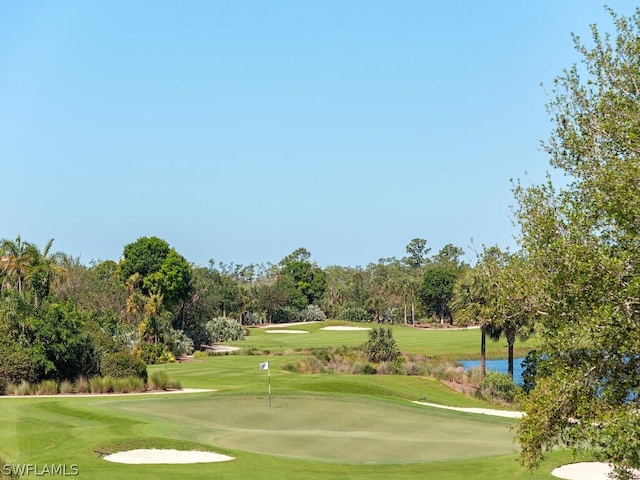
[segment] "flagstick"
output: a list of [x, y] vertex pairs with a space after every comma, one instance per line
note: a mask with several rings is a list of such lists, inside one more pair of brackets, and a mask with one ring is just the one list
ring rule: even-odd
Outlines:
[[268, 370], [268, 385], [269, 403], [269, 408], [271, 409], [271, 386], [270, 377], [271, 379], [270, 371], [270, 367]]

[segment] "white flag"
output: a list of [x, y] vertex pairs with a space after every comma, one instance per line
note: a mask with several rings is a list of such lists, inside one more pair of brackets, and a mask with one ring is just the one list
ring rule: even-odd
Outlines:
[[260, 363], [260, 370], [269, 370], [269, 362], [263, 362], [265, 363]]

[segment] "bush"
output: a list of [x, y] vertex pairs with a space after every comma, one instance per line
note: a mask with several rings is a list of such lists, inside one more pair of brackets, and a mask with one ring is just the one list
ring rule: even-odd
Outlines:
[[237, 341], [241, 340], [245, 337], [246, 333], [244, 329], [235, 319], [216, 318], [206, 323], [205, 328], [208, 335], [208, 340], [211, 344], [232, 341]]
[[518, 388], [511, 377], [507, 374], [497, 372], [489, 371], [486, 376], [481, 385], [480, 392], [481, 396], [490, 399], [496, 399], [504, 401], [508, 403], [512, 403], [518, 391]]
[[368, 362], [362, 361], [357, 361], [352, 364], [351, 373], [354, 374], [361, 374], [372, 375], [377, 373], [377, 370], [375, 366]]
[[145, 383], [140, 377], [134, 376], [130, 376], [125, 378], [118, 378], [114, 379], [113, 386], [113, 393], [120, 393], [143, 392], [145, 389]]
[[175, 358], [173, 354], [166, 345], [160, 344], [156, 344], [145, 342], [140, 342], [137, 347], [136, 353], [142, 361], [148, 364], [171, 363], [175, 362]]
[[306, 307], [300, 312], [299, 317], [300, 320], [306, 322], [318, 321], [322, 321], [326, 320], [326, 316], [322, 310], [318, 306], [311, 304]]
[[93, 394], [97, 394], [106, 393], [103, 378], [101, 377], [95, 376], [97, 377], [91, 377], [88, 381], [89, 388], [89, 392]]
[[169, 386], [169, 378], [168, 374], [164, 371], [154, 371], [149, 377], [149, 385], [150, 389], [155, 390], [166, 390]]
[[172, 352], [176, 357], [180, 357], [186, 355], [191, 355], [194, 351], [195, 348], [194, 341], [181, 330], [171, 330], [171, 340]]
[[250, 325], [256, 325], [263, 324], [264, 322], [264, 318], [260, 315], [256, 313], [252, 312], [247, 312], [244, 317], [243, 322], [243, 324]]
[[369, 339], [364, 345], [363, 349], [368, 359], [374, 363], [389, 361], [393, 362], [401, 354], [393, 337], [392, 329], [388, 327], [381, 327], [379, 328], [375, 328], [369, 331]]
[[37, 380], [32, 373], [32, 365], [31, 360], [27, 352], [17, 345], [8, 344], [4, 344], [0, 346], [0, 395], [5, 393], [7, 389], [7, 384], [17, 384], [23, 380], [30, 382]]
[[114, 378], [124, 378], [134, 376], [141, 378], [146, 383], [148, 376], [146, 363], [141, 359], [127, 352], [122, 351], [122, 352], [113, 353], [105, 356], [102, 361], [100, 370], [103, 376], [110, 376]]
[[271, 322], [275, 324], [288, 323], [297, 322], [299, 315], [299, 310], [293, 307], [287, 306], [288, 307], [279, 308], [272, 312], [271, 318]]
[[365, 309], [358, 307], [346, 307], [341, 311], [340, 316], [340, 320], [345, 320], [351, 322], [367, 322], [372, 320], [372, 315], [368, 313]]
[[111, 376], [107, 375], [107, 376], [102, 377], [103, 387], [104, 393], [113, 393], [114, 391], [115, 379]]

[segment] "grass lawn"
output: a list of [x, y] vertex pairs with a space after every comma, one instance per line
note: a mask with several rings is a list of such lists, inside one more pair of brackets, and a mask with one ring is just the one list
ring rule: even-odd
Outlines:
[[[510, 419], [441, 410], [409, 403], [422, 397], [431, 402], [460, 406], [488, 406], [482, 402], [456, 394], [432, 379], [417, 377], [346, 375], [305, 375], [282, 371], [279, 366], [301, 354], [282, 355], [290, 349], [365, 341], [367, 332], [322, 332], [317, 324], [303, 326], [312, 332], [304, 335], [266, 334], [262, 329], [245, 342], [273, 352], [268, 355], [228, 355], [209, 357], [197, 361], [154, 366], [149, 370], [165, 369], [185, 387], [215, 389], [215, 393], [63, 398], [0, 398], [0, 455], [11, 464], [56, 464], [77, 465], [80, 479], [172, 479], [176, 478], [259, 479], [485, 479], [519, 478], [528, 479], [551, 479], [551, 468], [571, 460], [566, 452], [556, 452], [537, 473], [523, 472], [517, 462]], [[221, 463], [182, 465], [126, 465], [111, 463], [99, 458], [95, 450], [117, 451], [121, 449], [154, 447], [210, 450], [234, 456], [236, 460]], [[399, 327], [393, 332], [402, 348], [438, 355], [463, 355], [474, 344], [479, 345], [479, 331], [424, 331]], [[272, 406], [270, 410], [267, 393], [267, 372], [258, 370], [259, 363], [268, 359], [271, 366]], [[446, 350], [447, 339], [451, 339], [451, 351]]]

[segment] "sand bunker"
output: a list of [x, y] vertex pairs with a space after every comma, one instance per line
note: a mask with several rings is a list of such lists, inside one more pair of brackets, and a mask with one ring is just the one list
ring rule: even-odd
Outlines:
[[301, 330], [293, 330], [279, 329], [277, 329], [272, 330], [267, 330], [266, 333], [272, 334], [276, 333], [293, 334], [304, 334], [309, 333], [309, 332]]
[[222, 352], [231, 352], [240, 350], [240, 348], [239, 347], [223, 345], [215, 345], [207, 346], [203, 345], [207, 351]]
[[136, 449], [107, 455], [102, 458], [111, 462], [129, 464], [178, 464], [201, 463], [219, 462], [233, 460], [233, 457], [212, 452], [194, 451], [183, 451], [167, 449]]
[[323, 330], [344, 331], [352, 331], [367, 330], [371, 330], [371, 328], [360, 327], [342, 326], [330, 326], [328, 327], [324, 327], [320, 329]]
[[414, 401], [411, 403], [427, 406], [444, 409], [470, 413], [497, 416], [508, 418], [520, 418], [524, 416], [524, 412], [503, 410], [481, 408], [471, 407], [455, 407], [432, 403], [419, 401]]
[[[569, 480], [609, 480], [609, 474], [614, 470], [609, 464], [601, 462], [582, 462], [578, 463], [568, 464], [557, 468], [552, 471], [552, 475], [558, 478]], [[633, 471], [636, 476], [640, 475], [640, 471], [636, 470]]]

